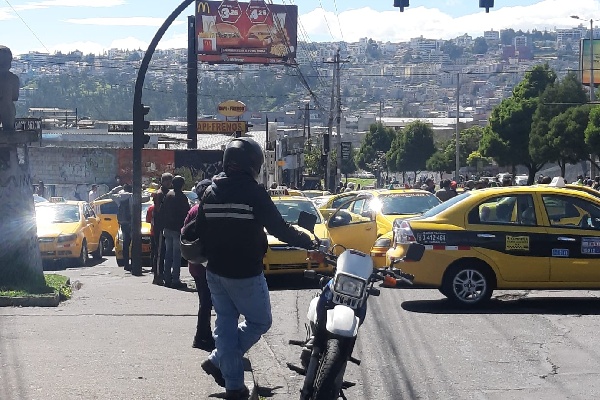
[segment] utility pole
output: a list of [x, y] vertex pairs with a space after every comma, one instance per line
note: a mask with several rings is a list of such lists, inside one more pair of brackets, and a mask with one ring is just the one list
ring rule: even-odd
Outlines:
[[[336, 174], [330, 174], [331, 162], [330, 152], [326, 153], [328, 155], [327, 160], [327, 171], [326, 175], [328, 176], [327, 186], [330, 191], [335, 190], [335, 186], [338, 180], [337, 174], [339, 173], [341, 166], [341, 102], [340, 63], [344, 63], [349, 61], [341, 61], [340, 56], [340, 50], [338, 47], [333, 61], [325, 61], [326, 64], [334, 64], [333, 75], [333, 81], [330, 108], [330, 114], [328, 124], [328, 135], [329, 144], [327, 144], [328, 150], [330, 150], [331, 137], [333, 132], [334, 106], [336, 111], [336, 127], [337, 131], [336, 150]], [[337, 107], [334, 98], [336, 94], [337, 90]]]
[[337, 107], [336, 128], [337, 132], [336, 149], [336, 172], [334, 182], [337, 184], [341, 179], [341, 101], [340, 64], [340, 48], [338, 47], [336, 55], [336, 73], [337, 95]]
[[327, 188], [331, 193], [335, 193], [335, 189], [336, 183], [332, 182], [331, 169], [331, 159], [330, 155], [331, 143], [331, 139], [333, 128], [334, 110], [335, 98], [335, 85], [336, 81], [335, 77], [336, 71], [334, 68], [334, 79], [332, 85], [330, 105], [330, 110], [328, 122], [328, 133], [324, 135], [323, 142], [323, 147], [324, 153], [327, 158], [325, 176], [325, 183]]

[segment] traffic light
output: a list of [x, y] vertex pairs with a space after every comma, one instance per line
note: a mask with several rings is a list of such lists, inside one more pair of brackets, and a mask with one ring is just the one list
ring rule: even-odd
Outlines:
[[400, 8], [400, 12], [403, 12], [405, 7], [409, 7], [409, 0], [394, 0], [394, 7]]
[[323, 134], [323, 152], [324, 154], [328, 154], [330, 150], [330, 135], [328, 134]]
[[[144, 134], [144, 131], [149, 129], [150, 125], [150, 121], [146, 121], [144, 117], [149, 113], [151, 107], [141, 104], [137, 110], [134, 110], [133, 133], [133, 137], [135, 144], [139, 143], [143, 147], [144, 145], [149, 143], [150, 137], [149, 135]], [[142, 142], [138, 142], [139, 139]]]
[[486, 13], [489, 13], [489, 8], [493, 8], [494, 6], [494, 0], [479, 0], [479, 6], [480, 8], [484, 8], [486, 9]]

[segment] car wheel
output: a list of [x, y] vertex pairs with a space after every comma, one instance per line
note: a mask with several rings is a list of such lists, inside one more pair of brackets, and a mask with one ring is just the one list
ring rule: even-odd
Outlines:
[[77, 262], [77, 266], [80, 267], [85, 267], [87, 262], [88, 257], [88, 253], [87, 242], [84, 240], [82, 244], [81, 252]]
[[106, 232], [103, 232], [100, 239], [103, 243], [103, 251], [106, 252], [111, 252], [114, 247], [114, 243], [112, 238], [111, 235]]
[[492, 281], [488, 272], [478, 266], [459, 265], [450, 269], [446, 274], [440, 292], [449, 298], [453, 303], [463, 306], [474, 306], [482, 304], [489, 300], [493, 292]]
[[92, 252], [92, 254], [93, 258], [98, 260], [103, 258], [104, 251], [104, 241], [102, 240], [100, 240], [98, 244], [98, 247], [96, 251]]

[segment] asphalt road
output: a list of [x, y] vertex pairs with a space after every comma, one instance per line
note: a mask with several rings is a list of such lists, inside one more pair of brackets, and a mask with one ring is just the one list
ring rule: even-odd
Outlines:
[[[360, 331], [354, 355], [363, 361], [360, 367], [350, 363], [345, 380], [357, 383], [345, 392], [347, 399], [587, 399], [600, 397], [600, 353], [598, 349], [600, 301], [595, 291], [496, 292], [490, 306], [476, 311], [463, 311], [452, 307], [437, 290], [402, 289], [382, 289], [381, 297], [370, 298], [367, 318]], [[316, 289], [290, 289], [288, 285], [272, 284], [272, 300], [275, 324], [258, 348], [263, 354], [271, 354], [274, 364], [258, 372], [259, 383], [265, 395], [272, 393], [274, 398], [296, 397], [304, 378], [285, 368], [286, 362], [298, 363], [299, 348], [287, 345], [288, 338], [304, 338], [304, 325], [308, 304]]]

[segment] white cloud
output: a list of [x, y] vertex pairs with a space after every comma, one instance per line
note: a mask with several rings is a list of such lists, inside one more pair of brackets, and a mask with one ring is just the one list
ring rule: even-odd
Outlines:
[[536, 4], [528, 6], [504, 7], [498, 5], [487, 14], [483, 10], [467, 15], [455, 18], [437, 8], [430, 8], [422, 6], [407, 8], [403, 14], [396, 10], [379, 12], [368, 7], [341, 12], [338, 19], [334, 13], [318, 8], [309, 13], [300, 16], [299, 40], [309, 40], [301, 33], [305, 30], [311, 41], [335, 41], [342, 40], [339, 27], [340, 23], [344, 41], [354, 42], [363, 37], [368, 37], [378, 40], [394, 42], [407, 41], [411, 38], [421, 36], [433, 39], [449, 39], [468, 33], [474, 37], [483, 36], [483, 31], [507, 29], [538, 30], [572, 27], [582, 22], [587, 26], [586, 21], [576, 21], [570, 18], [571, 15], [578, 15], [585, 19], [591, 16], [600, 16], [600, 2], [596, 0], [579, 0], [575, 1], [557, 0], [542, 0]]
[[[160, 27], [164, 22], [164, 18], [146, 17], [116, 17], [112, 18], [93, 18], [71, 19], [66, 20], [65, 22], [82, 25], [112, 26], [141, 26]], [[174, 21], [172, 25], [180, 25], [184, 23], [183, 21]]]
[[181, 48], [187, 48], [188, 45], [187, 34], [177, 34], [169, 38], [164, 38], [158, 43], [158, 48], [162, 49]]
[[14, 6], [15, 10], [19, 11], [28, 10], [42, 9], [54, 7], [79, 7], [106, 8], [118, 6], [126, 4], [125, 0], [103, 0], [99, 1], [85, 0], [44, 0], [46, 1], [32, 2]]

